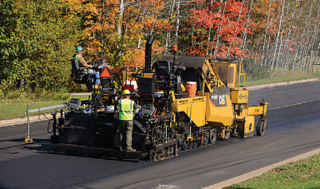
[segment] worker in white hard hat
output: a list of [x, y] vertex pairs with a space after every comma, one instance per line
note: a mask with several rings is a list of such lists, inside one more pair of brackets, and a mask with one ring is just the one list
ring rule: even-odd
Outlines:
[[126, 88], [123, 93], [123, 99], [122, 99], [118, 101], [119, 118], [119, 122], [120, 142], [119, 146], [122, 150], [126, 149], [128, 153], [129, 152], [135, 152], [136, 150], [132, 148], [132, 139], [133, 123], [133, 119], [135, 114], [138, 113], [139, 109], [137, 105], [134, 101], [130, 99], [130, 91]]

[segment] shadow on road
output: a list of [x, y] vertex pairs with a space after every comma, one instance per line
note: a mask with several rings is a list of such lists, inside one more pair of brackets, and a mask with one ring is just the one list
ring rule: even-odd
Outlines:
[[[92, 153], [77, 152], [61, 151], [55, 151], [53, 146], [55, 145], [51, 144], [49, 139], [35, 139], [33, 143], [28, 145], [29, 144], [24, 145], [23, 148], [24, 149], [30, 150], [32, 151], [36, 151], [36, 153], [43, 153], [55, 155], [71, 156], [88, 158], [101, 159], [118, 161], [135, 162], [139, 162], [143, 160], [137, 159], [130, 159], [124, 158], [110, 157], [98, 154]], [[18, 140], [23, 140], [21, 139], [15, 139]]]
[[1, 143], [3, 144], [7, 142], [8, 144], [2, 147], [0, 147], [0, 151], [1, 150], [17, 147], [28, 147], [33, 146], [35, 145], [39, 147], [39, 145], [41, 145], [45, 143], [47, 143], [51, 140], [47, 139], [33, 139], [33, 142], [28, 144], [25, 144], [25, 138], [21, 138], [17, 139], [12, 139], [4, 140], [0, 140]]

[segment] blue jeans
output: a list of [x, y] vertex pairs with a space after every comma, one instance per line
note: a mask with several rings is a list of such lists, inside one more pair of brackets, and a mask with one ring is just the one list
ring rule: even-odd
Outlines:
[[88, 69], [88, 72], [84, 72], [85, 74], [89, 74], [94, 76], [92, 80], [92, 82], [95, 82], [95, 85], [99, 85], [100, 83], [100, 73], [97, 71], [90, 69]]

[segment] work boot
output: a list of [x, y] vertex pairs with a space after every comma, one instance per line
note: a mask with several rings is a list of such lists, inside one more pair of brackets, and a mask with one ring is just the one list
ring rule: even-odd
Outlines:
[[132, 149], [127, 149], [127, 152], [136, 152], [136, 149], [130, 148]]

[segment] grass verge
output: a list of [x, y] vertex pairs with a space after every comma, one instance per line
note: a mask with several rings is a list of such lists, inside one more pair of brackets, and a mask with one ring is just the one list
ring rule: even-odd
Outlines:
[[291, 77], [275, 78], [270, 78], [258, 80], [254, 80], [248, 81], [246, 82], [246, 86], [250, 86], [264, 84], [275, 83], [282, 82], [295, 81], [308, 79], [315, 78], [319, 78], [320, 76], [320, 74], [314, 74], [310, 75], [301, 76]]
[[[30, 109], [33, 109], [61, 104], [66, 102], [68, 100], [59, 99], [61, 100], [47, 100], [49, 101], [42, 99], [43, 100], [38, 100], [18, 99], [0, 99], [0, 120], [15, 118], [22, 118], [27, 117], [26, 113], [28, 104], [29, 104]], [[84, 95], [68, 95], [70, 96], [66, 99], [77, 98], [84, 100], [88, 99], [88, 96]], [[54, 110], [49, 110], [42, 112], [45, 113], [50, 113]], [[39, 113], [33, 113], [30, 115], [36, 115]]]
[[320, 188], [320, 154], [299, 161], [278, 167], [262, 175], [248, 180], [241, 183], [226, 187], [223, 189], [279, 189], [288, 188], [292, 189], [301, 188], [316, 189]]
[[[61, 104], [65, 102], [68, 99], [75, 98], [88, 99], [88, 96], [71, 96], [67, 93], [59, 92], [54, 92], [39, 90], [32, 94], [31, 94], [17, 90], [9, 93], [9, 95], [4, 99], [0, 99], [0, 120], [6, 119], [26, 117], [27, 116], [25, 112], [27, 109], [27, 105], [30, 104], [30, 109], [40, 108], [43, 107]], [[258, 85], [262, 84], [282, 82], [289, 81], [293, 81], [320, 77], [320, 71], [316, 72], [293, 70], [277, 69], [270, 73], [267, 78], [258, 80], [255, 79], [247, 73], [246, 86]], [[49, 110], [42, 113], [48, 113], [53, 110]], [[312, 73], [318, 73], [316, 74], [310, 74]], [[256, 73], [259, 75], [259, 72]]]

